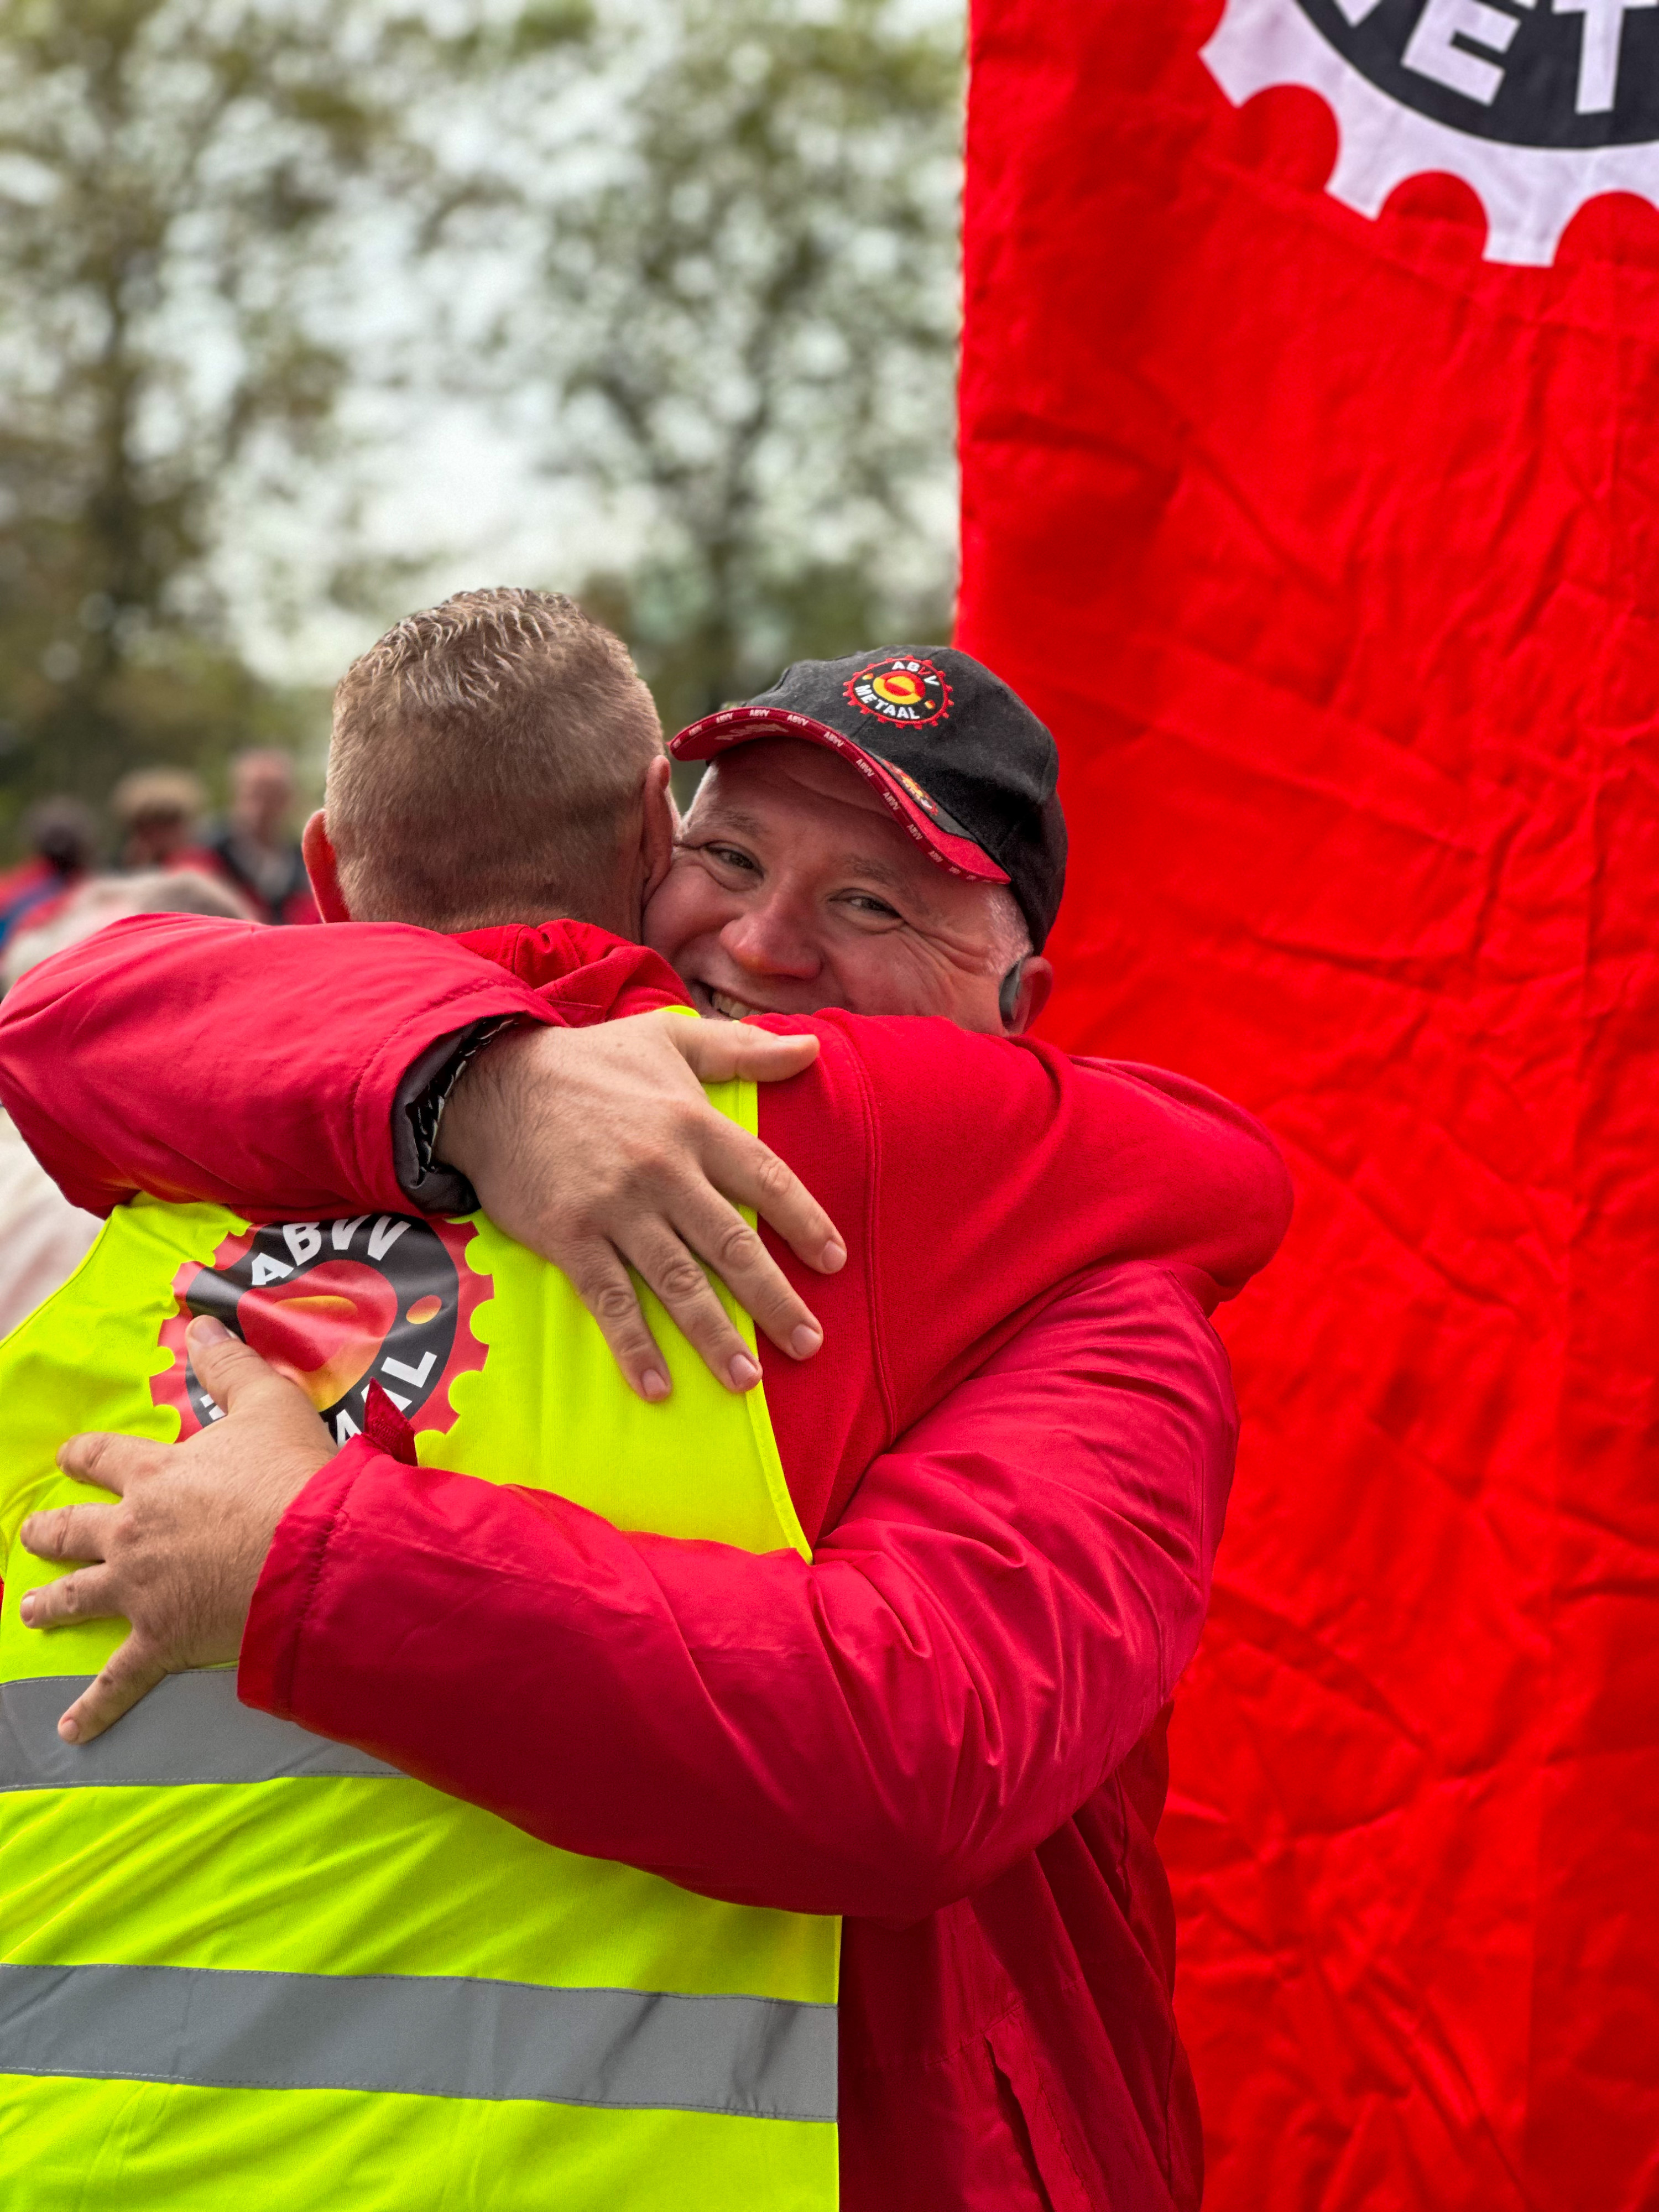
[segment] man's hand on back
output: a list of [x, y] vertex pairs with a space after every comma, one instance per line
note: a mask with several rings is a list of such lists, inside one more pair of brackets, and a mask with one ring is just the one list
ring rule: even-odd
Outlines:
[[696, 1021], [672, 1012], [654, 1012], [582, 1030], [516, 1030], [493, 1042], [469, 1066], [446, 1106], [437, 1146], [441, 1159], [466, 1176], [494, 1223], [563, 1270], [593, 1314], [630, 1386], [650, 1401], [667, 1396], [671, 1382], [627, 1271], [636, 1269], [719, 1380], [739, 1391], [760, 1381], [760, 1369], [708, 1282], [705, 1262], [781, 1351], [804, 1359], [819, 1349], [823, 1330], [736, 1206], [748, 1206], [783, 1238], [804, 1263], [828, 1274], [845, 1264], [845, 1247], [830, 1218], [784, 1163], [708, 1102], [703, 1081], [786, 1079], [810, 1065], [818, 1051], [816, 1036], [781, 1037], [738, 1024]]
[[175, 1446], [114, 1434], [87, 1433], [71, 1438], [57, 1455], [64, 1472], [118, 1494], [119, 1504], [85, 1504], [36, 1512], [20, 1532], [25, 1549], [47, 1560], [93, 1563], [23, 1596], [20, 1613], [25, 1626], [38, 1630], [92, 1619], [121, 1617], [131, 1624], [129, 1636], [58, 1724], [65, 1741], [90, 1741], [169, 1674], [235, 1661], [254, 1590], [276, 1527], [288, 1506], [337, 1448], [302, 1391], [215, 1320], [194, 1321], [187, 1336], [191, 1363], [225, 1417]]

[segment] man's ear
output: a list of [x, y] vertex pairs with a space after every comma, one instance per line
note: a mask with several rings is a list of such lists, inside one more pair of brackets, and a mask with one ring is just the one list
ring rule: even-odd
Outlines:
[[666, 756], [660, 756], [651, 762], [643, 781], [640, 860], [641, 877], [641, 904], [642, 908], [667, 874], [673, 855], [679, 822], [671, 788], [672, 764]]
[[1051, 994], [1054, 979], [1053, 963], [1040, 956], [1028, 955], [1018, 963], [1004, 982], [1000, 1005], [1006, 1035], [1022, 1035], [1039, 1017]]
[[337, 860], [327, 830], [325, 814], [320, 809], [308, 818], [301, 836], [302, 854], [319, 908], [325, 922], [343, 922], [352, 919], [339, 885]]

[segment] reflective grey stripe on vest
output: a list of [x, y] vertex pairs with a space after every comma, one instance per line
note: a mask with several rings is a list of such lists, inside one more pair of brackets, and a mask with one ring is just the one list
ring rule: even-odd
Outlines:
[[171, 1675], [102, 1736], [84, 1746], [65, 1744], [55, 1733], [59, 1717], [94, 1678], [84, 1675], [10, 1680], [0, 1686], [0, 1790], [93, 1786], [255, 1783], [295, 1776], [344, 1776], [403, 1778], [398, 1770], [370, 1755], [242, 1705], [237, 1699], [234, 1668]]
[[836, 2008], [769, 1999], [558, 1988], [473, 1979], [391, 1976], [358, 1978], [147, 1966], [0, 1965], [0, 2072], [240, 2087], [341, 2089], [490, 2100], [520, 2100], [617, 2108], [678, 2109], [785, 2120], [834, 2121], [837, 2077]]

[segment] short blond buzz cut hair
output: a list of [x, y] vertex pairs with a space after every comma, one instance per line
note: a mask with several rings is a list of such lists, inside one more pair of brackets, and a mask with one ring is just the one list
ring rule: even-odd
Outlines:
[[638, 819], [643, 777], [664, 744], [655, 707], [622, 641], [562, 594], [507, 587], [465, 592], [399, 623], [349, 667], [336, 690], [325, 811], [345, 902], [354, 919], [403, 921], [449, 932], [511, 921], [613, 915], [627, 835]]

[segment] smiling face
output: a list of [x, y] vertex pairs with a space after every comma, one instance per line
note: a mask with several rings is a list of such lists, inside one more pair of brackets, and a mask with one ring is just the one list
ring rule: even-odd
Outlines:
[[[1004, 976], [1029, 942], [1017, 908], [1003, 888], [952, 877], [930, 862], [853, 767], [825, 750], [795, 739], [763, 739], [741, 745], [711, 764], [685, 822], [670, 871], [646, 908], [645, 940], [678, 969], [702, 1013], [735, 1018], [751, 1012], [807, 1013], [834, 1006], [864, 1014], [934, 1014], [986, 1033], [1005, 1029], [998, 997]], [[1028, 957], [1014, 1028], [1023, 1027], [1047, 996], [1048, 963]]]

